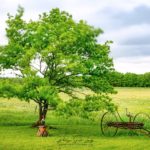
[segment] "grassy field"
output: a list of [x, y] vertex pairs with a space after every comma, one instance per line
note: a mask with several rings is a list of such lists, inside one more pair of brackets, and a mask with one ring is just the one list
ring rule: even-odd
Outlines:
[[[57, 118], [49, 111], [47, 119], [47, 124], [56, 127], [56, 129], [49, 129], [50, 136], [45, 138], [38, 137], [36, 136], [37, 128], [31, 128], [31, 124], [37, 119], [38, 113], [36, 109], [36, 105], [33, 103], [29, 103], [15, 99], [5, 100], [7, 99], [0, 99], [0, 150], [71, 150], [107, 150], [142, 150], [148, 150], [150, 146], [149, 137], [141, 135], [141, 136], [132, 135], [127, 131], [122, 130], [114, 137], [105, 137], [101, 134], [99, 125], [99, 121], [91, 121], [83, 119], [75, 118], [65, 119], [61, 118]], [[116, 88], [118, 94], [112, 96], [115, 103], [118, 104], [120, 113], [124, 117], [125, 113], [124, 112], [126, 107], [130, 112], [134, 113], [141, 112], [139, 111], [150, 113], [150, 88]]]
[[118, 94], [112, 96], [115, 103], [119, 106], [119, 110], [122, 112], [125, 111], [125, 108], [128, 108], [128, 110], [134, 113], [141, 112], [139, 111], [144, 112], [150, 113], [150, 88], [116, 88], [116, 89], [118, 92]]

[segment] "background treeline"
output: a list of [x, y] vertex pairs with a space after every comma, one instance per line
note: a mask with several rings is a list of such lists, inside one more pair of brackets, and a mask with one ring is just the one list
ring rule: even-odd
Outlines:
[[[114, 71], [114, 72], [109, 73], [108, 77], [108, 81], [111, 82], [109, 83], [115, 87], [150, 87], [150, 72], [143, 74], [127, 73], [122, 73]], [[21, 78], [0, 78], [0, 84], [4, 84], [4, 82], [11, 83], [15, 83], [15, 84], [17, 83], [22, 84], [22, 82]]]
[[111, 84], [112, 85], [116, 87], [150, 87], [150, 72], [143, 74], [127, 73], [123, 74], [125, 73], [115, 72], [113, 72], [109, 74], [108, 77], [109, 81]]

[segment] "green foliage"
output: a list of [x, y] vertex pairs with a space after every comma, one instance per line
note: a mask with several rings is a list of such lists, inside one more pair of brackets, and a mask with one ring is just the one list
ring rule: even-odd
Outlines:
[[18, 78], [13, 79], [15, 78], [0, 78], [0, 97], [8, 98], [15, 97], [18, 93], [18, 89], [19, 91], [18, 85], [22, 84], [22, 81]]
[[42, 100], [43, 101], [47, 101], [52, 107], [56, 107], [56, 106], [60, 100], [59, 95], [58, 97], [58, 92], [59, 92], [56, 88], [55, 86], [47, 85], [47, 80], [43, 78], [37, 77], [32, 77], [28, 78], [25, 78], [24, 80], [24, 84], [25, 85], [21, 86], [20, 91], [18, 94], [18, 96], [20, 99], [33, 100], [36, 102], [38, 102]]
[[[102, 93], [110, 93], [114, 92], [113, 87], [109, 83], [107, 79], [107, 75], [113, 68], [112, 60], [109, 56], [110, 48], [108, 44], [112, 42], [106, 42], [102, 44], [97, 43], [97, 37], [103, 32], [102, 30], [89, 25], [84, 21], [75, 22], [70, 14], [64, 11], [60, 11], [58, 8], [54, 9], [47, 13], [40, 15], [38, 21], [31, 21], [27, 22], [22, 19], [24, 12], [24, 8], [19, 7], [16, 15], [14, 16], [8, 15], [6, 34], [8, 39], [8, 45], [0, 48], [0, 65], [1, 69], [11, 69], [19, 71], [22, 77], [22, 83], [15, 87], [11, 85], [10, 89], [14, 87], [15, 89], [11, 96], [19, 97], [20, 99], [33, 100], [38, 103], [45, 105], [45, 103], [55, 108], [60, 102], [59, 93], [63, 92], [69, 95], [72, 100], [66, 105], [77, 106], [73, 109], [78, 109], [79, 102], [83, 106], [82, 111], [96, 111], [103, 108], [108, 108], [103, 106], [103, 102], [109, 103], [109, 97], [100, 95]], [[83, 104], [73, 93], [75, 88], [81, 88], [86, 87], [92, 90], [95, 94], [92, 101], [88, 102], [86, 97]], [[5, 94], [3, 87], [3, 84], [0, 93]], [[62, 101], [61, 103], [67, 104]], [[96, 105], [100, 108], [96, 108]]]
[[93, 112], [98, 112], [105, 109], [112, 112], [116, 110], [117, 107], [111, 102], [111, 98], [109, 96], [101, 94], [102, 95], [94, 96], [86, 96], [84, 100], [78, 99], [73, 99], [66, 103], [63, 103], [58, 106], [57, 110], [57, 114], [60, 115], [67, 116], [65, 117], [72, 116], [77, 116], [81, 117], [94, 119], [92, 116]]

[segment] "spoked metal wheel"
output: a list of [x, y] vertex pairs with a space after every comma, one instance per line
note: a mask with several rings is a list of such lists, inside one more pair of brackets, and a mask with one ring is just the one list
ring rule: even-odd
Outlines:
[[140, 113], [136, 114], [133, 120], [134, 122], [138, 122], [143, 123], [143, 128], [149, 135], [150, 133], [150, 116], [148, 114], [144, 113]]
[[118, 128], [111, 126], [111, 124], [117, 122], [117, 118], [115, 114], [110, 112], [105, 112], [107, 113], [104, 113], [101, 119], [100, 125], [102, 134], [106, 136], [115, 136], [117, 132]]

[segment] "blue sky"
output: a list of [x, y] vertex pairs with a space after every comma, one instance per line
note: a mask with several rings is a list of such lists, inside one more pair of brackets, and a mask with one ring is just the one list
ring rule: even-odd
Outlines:
[[25, 8], [25, 12], [24, 19], [27, 20], [31, 19], [35, 20], [39, 17], [37, 15], [50, 10], [53, 8], [57, 7], [68, 12], [73, 15], [73, 18], [77, 21], [81, 19], [86, 20], [90, 24], [96, 27], [103, 29], [104, 33], [102, 36], [98, 37], [98, 42], [103, 42], [107, 40], [111, 40], [115, 42], [111, 46], [111, 55], [114, 60], [114, 65], [117, 71], [124, 72], [128, 72], [141, 73], [150, 72], [150, 16], [149, 18], [150, 10], [150, 1], [148, 0], [88, 0], [28, 0], [0, 0], [0, 44], [7, 44], [7, 39], [5, 36], [5, 30], [6, 26], [5, 22], [7, 18], [7, 13], [15, 14], [19, 4]]

